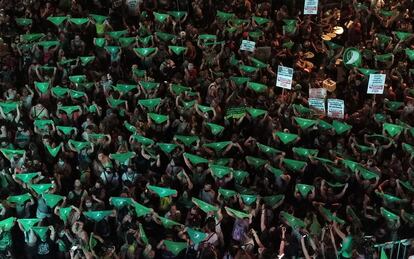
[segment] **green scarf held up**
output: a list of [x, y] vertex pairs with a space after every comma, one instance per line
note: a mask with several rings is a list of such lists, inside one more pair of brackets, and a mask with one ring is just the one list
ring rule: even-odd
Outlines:
[[249, 206], [255, 202], [256, 202], [257, 198], [257, 196], [256, 195], [240, 194], [240, 196], [244, 204]]
[[184, 92], [190, 91], [192, 89], [188, 87], [187, 87], [177, 84], [172, 84], [171, 86], [171, 90], [174, 94], [179, 95]]
[[110, 199], [110, 203], [118, 209], [122, 208], [129, 205], [133, 204], [133, 202], [132, 198], [122, 197], [111, 197]]
[[136, 85], [128, 84], [117, 84], [114, 88], [113, 86], [114, 90], [115, 90], [121, 93], [127, 93], [135, 89], [136, 89]]
[[36, 227], [32, 227], [32, 229], [40, 239], [44, 242], [46, 241], [47, 237], [47, 233], [49, 229], [47, 226], [34, 226]]
[[231, 216], [232, 216], [239, 219], [249, 218], [249, 214], [248, 214], [244, 212], [240, 211], [227, 207], [225, 207], [226, 212]]
[[119, 31], [115, 31], [107, 32], [108, 35], [112, 38], [116, 40], [117, 40], [121, 37], [128, 33], [128, 31], [126, 30], [121, 30]]
[[187, 247], [188, 246], [186, 242], [176, 242], [168, 240], [164, 240], [163, 242], [166, 247], [167, 250], [174, 254], [174, 256], [178, 256], [182, 250], [186, 249]]
[[15, 203], [20, 205], [24, 204], [24, 203], [32, 198], [31, 194], [29, 193], [25, 193], [25, 194], [10, 196], [7, 199], [8, 202], [11, 203]]
[[306, 225], [304, 221], [286, 212], [283, 211], [280, 213], [282, 217], [287, 223], [287, 224], [293, 228], [304, 228]]
[[87, 18], [69, 18], [69, 20], [70, 22], [79, 26], [84, 24], [88, 22], [90, 20]]
[[173, 46], [171, 45], [168, 47], [170, 51], [174, 52], [176, 55], [180, 55], [187, 50], [187, 47], [177, 46]]
[[45, 129], [49, 127], [50, 126], [54, 125], [54, 124], [53, 120], [34, 120], [34, 126], [35, 126], [40, 129]]
[[45, 36], [45, 34], [41, 33], [35, 33], [33, 34], [25, 34], [21, 35], [23, 41], [26, 42], [33, 42], [40, 39], [41, 38]]
[[384, 131], [389, 134], [390, 137], [394, 137], [401, 133], [404, 129], [402, 126], [394, 124], [386, 123], [384, 123], [383, 126]]
[[285, 195], [271, 195], [273, 196], [268, 196], [262, 197], [263, 200], [265, 204], [273, 208], [276, 204], [280, 203], [285, 197]]
[[160, 84], [155, 82], [143, 81], [139, 81], [139, 84], [146, 90], [152, 90], [159, 87]]
[[116, 108], [121, 105], [126, 103], [126, 100], [120, 99], [116, 99], [111, 96], [106, 99], [108, 104], [111, 108]]
[[386, 101], [385, 104], [386, 108], [392, 111], [395, 111], [401, 108], [404, 104], [404, 102], [392, 101]]
[[148, 113], [149, 116], [151, 120], [152, 120], [157, 124], [161, 124], [165, 122], [169, 119], [169, 116], [167, 115], [158, 114], [154, 113]]
[[161, 224], [165, 227], [163, 228], [169, 229], [173, 228], [175, 226], [179, 226], [183, 225], [179, 223], [170, 219], [164, 217], [158, 216], [158, 217], [161, 222]]
[[259, 25], [262, 25], [270, 22], [271, 20], [267, 18], [255, 16], [252, 17], [255, 22]]
[[155, 32], [156, 37], [162, 41], [167, 42], [171, 41], [177, 38], [177, 36], [175, 35], [163, 32], [157, 32], [159, 31]]
[[20, 102], [0, 102], [0, 105], [3, 110], [4, 113], [7, 114], [15, 110], [20, 106]]
[[147, 188], [158, 195], [161, 198], [170, 196], [177, 195], [177, 191], [173, 189], [156, 186], [152, 185], [148, 185]]
[[149, 208], [142, 205], [142, 204], [135, 202], [134, 205], [135, 212], [137, 216], [138, 217], [145, 216], [152, 212], [152, 209]]
[[376, 173], [369, 170], [359, 165], [358, 164], [358, 168], [357, 169], [355, 169], [359, 171], [361, 175], [364, 180], [371, 180], [375, 178], [380, 177]]
[[299, 104], [293, 104], [293, 109], [298, 113], [302, 115], [307, 114], [312, 114], [313, 112], [313, 110], [309, 108], [304, 106], [301, 104], [297, 105]]
[[9, 160], [10, 160], [12, 156], [17, 155], [21, 156], [24, 155], [26, 151], [24, 150], [20, 150], [10, 149], [2, 148], [1, 150], [0, 148], [0, 152]]
[[198, 104], [196, 104], [196, 106], [201, 112], [206, 113], [207, 113], [214, 110], [212, 107], [202, 105]]
[[237, 193], [233, 190], [226, 189], [220, 188], [219, 187], [218, 191], [221, 196], [223, 196], [224, 199], [228, 199], [235, 196]]
[[387, 62], [391, 61], [394, 56], [392, 53], [386, 53], [388, 54], [376, 55], [374, 56], [375, 60], [382, 62]]
[[56, 129], [60, 131], [65, 135], [67, 136], [71, 136], [75, 131], [76, 129], [75, 127], [67, 126], [56, 126]]
[[401, 181], [400, 179], [399, 183], [409, 191], [412, 193], [414, 193], [414, 186], [408, 181]]
[[414, 61], [414, 50], [407, 48], [405, 50], [405, 54], [406, 54], [410, 61]]
[[134, 44], [135, 44], [136, 40], [136, 38], [134, 37], [122, 37], [118, 39], [119, 43], [120, 43], [121, 47], [125, 48], [130, 46]]
[[233, 172], [233, 176], [237, 184], [242, 184], [245, 178], [246, 178], [250, 175], [249, 174], [247, 171], [241, 170], [234, 170]]
[[186, 110], [190, 109], [194, 107], [196, 103], [196, 100], [194, 100], [187, 102], [183, 101], [183, 108]]
[[224, 166], [214, 164], [210, 164], [209, 166], [210, 172], [211, 170], [212, 175], [220, 179], [229, 174], [232, 170], [232, 168]]
[[412, 33], [405, 32], [399, 31], [394, 31], [395, 34], [400, 41], [404, 41], [411, 37], [414, 34]]
[[206, 41], [213, 41], [217, 39], [217, 36], [216, 35], [208, 34], [202, 34], [198, 36], [198, 39]]
[[321, 211], [326, 217], [329, 221], [330, 222], [336, 222], [342, 225], [346, 222], [345, 221], [336, 216], [329, 210], [321, 206], [320, 209]]
[[86, 66], [87, 65], [95, 60], [95, 56], [81, 56], [83, 57], [79, 57], [81, 62], [82, 66]]
[[332, 123], [333, 128], [334, 128], [336, 133], [339, 135], [340, 135], [352, 129], [352, 126], [347, 124], [348, 123], [341, 122], [337, 120], [334, 120]]
[[231, 141], [224, 141], [220, 142], [215, 142], [203, 144], [203, 147], [205, 147], [213, 149], [217, 152], [219, 152], [226, 148], [226, 147], [232, 143]]
[[239, 77], [234, 76], [230, 77], [230, 80], [234, 82], [235, 84], [239, 86], [250, 81], [250, 78], [248, 77]]
[[62, 111], [68, 115], [72, 115], [74, 112], [79, 111], [81, 110], [81, 106], [77, 105], [75, 106], [62, 106], [58, 107], [58, 111]]
[[304, 129], [308, 129], [310, 127], [318, 124], [318, 121], [309, 119], [306, 119], [298, 117], [294, 117], [294, 118], [296, 122], [299, 126], [300, 128]]
[[0, 221], [0, 229], [1, 229], [6, 232], [11, 230], [14, 225], [16, 221], [16, 218], [14, 217], [10, 217], [6, 219]]
[[363, 68], [358, 68], [358, 69], [360, 73], [364, 74], [364, 76], [369, 76], [370, 74], [374, 74], [378, 73], [378, 70]]
[[402, 201], [402, 199], [398, 197], [388, 194], [379, 192], [376, 192], [376, 194], [380, 197], [387, 203], [397, 203]]
[[110, 155], [112, 159], [113, 159], [117, 161], [121, 164], [126, 164], [129, 160], [135, 156], [134, 152], [125, 152], [123, 153], [115, 153]]
[[251, 58], [251, 60], [254, 66], [258, 68], [267, 68], [269, 65], [255, 58]]
[[269, 166], [266, 167], [267, 170], [272, 173], [275, 177], [279, 177], [283, 175], [283, 171], [282, 170], [269, 165]]
[[248, 82], [247, 85], [247, 87], [256, 92], [261, 93], [265, 92], [268, 88], [266, 85], [254, 82]]
[[143, 228], [141, 223], [139, 223], [139, 233], [141, 240], [145, 243], [143, 244], [148, 245], [149, 241], [148, 242], [148, 238]]
[[66, 208], [60, 207], [59, 210], [59, 218], [66, 223], [69, 217], [70, 213], [72, 210], [72, 208], [70, 207], [64, 207]]
[[76, 141], [71, 139], [67, 142], [69, 143], [74, 147], [77, 152], [79, 152], [84, 149], [88, 148], [92, 145], [88, 142]]
[[160, 104], [162, 99], [160, 98], [154, 98], [152, 99], [142, 99], [138, 101], [139, 104], [147, 108], [151, 111], [156, 109], [156, 107]]
[[106, 45], [106, 39], [104, 38], [94, 38], [94, 42], [95, 46], [102, 48], [103, 47]]
[[258, 142], [256, 144], [260, 151], [270, 155], [274, 155], [283, 152], [275, 148], [265, 145], [262, 144]]
[[137, 131], [136, 127], [126, 121], [125, 121], [123, 125], [124, 125], [126, 129], [132, 133], [136, 133], [136, 129]]
[[47, 50], [53, 46], [59, 46], [60, 44], [60, 42], [58, 41], [43, 41], [36, 43], [41, 46], [46, 50]]
[[390, 211], [389, 211], [386, 209], [382, 207], [380, 208], [381, 214], [387, 221], [397, 221], [401, 218], [399, 216]]
[[39, 82], [35, 81], [34, 84], [37, 89], [42, 93], [43, 93], [43, 94], [47, 92], [50, 87], [50, 82]]
[[357, 168], [361, 165], [358, 163], [350, 160], [344, 159], [342, 160], [341, 161], [341, 162], [345, 167], [349, 169], [353, 172], [355, 172]]
[[287, 169], [298, 172], [302, 170], [307, 164], [307, 163], [302, 161], [290, 159], [283, 158], [283, 163]]
[[208, 234], [203, 232], [197, 231], [191, 228], [187, 228], [187, 233], [190, 238], [191, 241], [196, 245], [197, 245], [207, 238]]
[[217, 124], [211, 123], [206, 123], [207, 126], [210, 130], [212, 134], [216, 136], [217, 135], [219, 135], [222, 131], [223, 133], [224, 127], [222, 126]]
[[17, 25], [25, 27], [32, 24], [32, 19], [28, 18], [15, 18], [15, 21]]
[[82, 213], [89, 219], [96, 222], [100, 222], [101, 221], [105, 218], [109, 216], [113, 213], [111, 210], [105, 210], [101, 211], [87, 211]]
[[244, 72], [247, 73], [253, 73], [257, 71], [259, 69], [257, 68], [252, 66], [244, 65], [239, 65], [239, 69]]
[[257, 169], [261, 167], [262, 166], [264, 166], [267, 162], [268, 164], [268, 161], [263, 159], [251, 156], [247, 156], [245, 157], [247, 164], [248, 164]]
[[132, 135], [134, 140], [135, 140], [139, 143], [145, 146], [149, 146], [154, 144], [155, 142], [155, 141], [149, 138], [143, 136], [136, 133], [133, 135]]
[[374, 152], [375, 150], [375, 148], [368, 146], [356, 144], [357, 145], [355, 145], [360, 152], [365, 153]]
[[184, 144], [185, 146], [189, 147], [199, 140], [199, 137], [197, 136], [187, 136], [179, 135], [175, 135], [174, 138], [178, 140]]
[[310, 192], [312, 192], [315, 188], [314, 186], [305, 184], [296, 184], [295, 189], [295, 190], [299, 192], [303, 198], [307, 198]]
[[299, 138], [299, 135], [295, 134], [289, 133], [279, 131], [274, 134], [280, 139], [280, 141], [284, 144], [289, 144], [293, 142], [298, 138]]
[[138, 57], [143, 56], [143, 57], [147, 57], [156, 51], [156, 48], [152, 48], [154, 47], [150, 48], [135, 48], [133, 49], [135, 53]]
[[71, 90], [70, 91], [70, 96], [74, 99], [78, 99], [86, 96], [86, 93], [81, 91]]
[[217, 10], [217, 14], [216, 15], [219, 21], [220, 20], [222, 22], [226, 22], [231, 19], [235, 17], [235, 14], [233, 13], [224, 12]]
[[90, 14], [90, 15], [95, 22], [99, 24], [103, 24], [108, 17], [106, 16], [94, 14]]
[[66, 16], [53, 16], [55, 17], [50, 16], [46, 19], [55, 25], [56, 26], [58, 26], [62, 24], [67, 18]]
[[66, 97], [66, 96], [70, 90], [70, 89], [58, 86], [51, 88], [52, 93], [59, 98], [61, 98], [61, 99], [65, 97]]
[[152, 35], [150, 35], [146, 37], [139, 37], [138, 40], [140, 42], [145, 46], [148, 46], [149, 43], [152, 39]]
[[64, 145], [62, 143], [57, 146], [55, 147], [54, 148], [47, 144], [45, 144], [45, 146], [49, 153], [52, 157], [56, 157], [59, 152], [60, 151], [62, 146]]
[[155, 12], [153, 12], [154, 17], [156, 21], [162, 23], [166, 22], [169, 17], [169, 15], [167, 14]]
[[256, 118], [260, 116], [262, 116], [268, 113], [266, 112], [268, 111], [264, 110], [255, 108], [247, 108], [247, 112], [254, 118]]
[[78, 84], [85, 82], [87, 78], [86, 79], [86, 75], [71, 75], [73, 76], [69, 76], [69, 80], [73, 83]]
[[54, 194], [50, 194], [47, 193], [43, 194], [43, 197], [46, 202], [46, 205], [52, 208], [54, 208], [62, 199], [63, 201], [64, 196]]
[[53, 184], [48, 183], [46, 184], [31, 184], [30, 187], [31, 188], [39, 195], [41, 195], [49, 191], [49, 189], [53, 187]]
[[187, 153], [183, 153], [183, 156], [189, 160], [193, 165], [196, 165], [204, 163], [208, 163], [209, 161], [206, 159], [200, 156], [192, 154]]
[[27, 218], [23, 219], [17, 219], [17, 222], [21, 224], [23, 229], [25, 232], [30, 231], [31, 228], [35, 225], [41, 221], [41, 219], [35, 218]]
[[169, 154], [175, 150], [178, 146], [177, 144], [169, 143], [157, 143], [158, 147], [164, 152], [167, 154]]
[[318, 124], [318, 128], [322, 130], [328, 130], [333, 129], [333, 126], [329, 123], [323, 120], [319, 120], [321, 119], [317, 120]]
[[16, 174], [15, 177], [21, 181], [27, 184], [31, 183], [31, 181], [36, 177], [40, 175], [37, 173], [18, 173], [20, 174]]
[[392, 39], [392, 37], [382, 34], [378, 33], [376, 35], [380, 43], [380, 44], [387, 45], [388, 45], [388, 44]]
[[299, 147], [296, 147], [292, 148], [292, 150], [295, 154], [301, 157], [306, 158], [309, 156], [310, 156], [314, 157], [318, 155], [319, 150], [315, 149], [310, 149]]
[[167, 13], [173, 17], [174, 18], [178, 20], [181, 20], [186, 14], [187, 16], [187, 12], [183, 11], [168, 11]]

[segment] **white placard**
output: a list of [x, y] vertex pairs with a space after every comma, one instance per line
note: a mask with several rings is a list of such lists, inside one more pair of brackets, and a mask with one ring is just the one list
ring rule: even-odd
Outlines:
[[326, 98], [327, 92], [328, 91], [324, 88], [309, 88], [309, 98], [318, 98], [322, 99]]
[[292, 86], [293, 73], [293, 69], [288, 67], [280, 66], [278, 66], [278, 68], [276, 86], [279, 87], [290, 90]]
[[318, 0], [305, 0], [304, 7], [304, 14], [307, 15], [313, 15], [317, 14], [318, 8]]
[[240, 50], [251, 51], [249, 52], [254, 52], [255, 48], [255, 46], [256, 42], [252, 41], [244, 40], [243, 39], [240, 47]]
[[308, 101], [309, 107], [313, 108], [318, 111], [322, 114], [325, 114], [326, 112], [325, 103], [325, 99], [315, 98], [309, 98]]
[[370, 74], [369, 79], [367, 93], [370, 94], [383, 94], [384, 90], [385, 81], [386, 79], [386, 75], [384, 74]]
[[340, 99], [328, 99], [328, 106], [327, 111], [328, 117], [335, 118], [343, 119], [344, 117], [344, 112], [345, 108], [344, 101]]

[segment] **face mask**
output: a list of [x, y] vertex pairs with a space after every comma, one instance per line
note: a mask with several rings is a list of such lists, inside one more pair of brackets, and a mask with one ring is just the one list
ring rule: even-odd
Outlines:
[[65, 164], [64, 161], [60, 161], [57, 163], [61, 166], [63, 166]]
[[92, 203], [88, 203], [90, 202], [86, 203], [85, 202], [86, 207], [90, 208], [91, 206], [92, 208]]

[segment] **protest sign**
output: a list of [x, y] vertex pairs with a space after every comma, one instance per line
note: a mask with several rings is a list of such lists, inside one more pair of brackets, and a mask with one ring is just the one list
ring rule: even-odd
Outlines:
[[327, 92], [328, 91], [324, 88], [309, 88], [309, 98], [317, 98], [322, 99], [326, 98]]
[[344, 112], [345, 108], [344, 101], [340, 99], [328, 99], [328, 117], [335, 118], [343, 119], [344, 117]]
[[280, 66], [278, 66], [278, 68], [276, 86], [279, 87], [290, 90], [292, 86], [293, 73], [293, 69], [288, 67]]
[[304, 14], [307, 15], [313, 15], [317, 14], [318, 8], [318, 0], [305, 0], [304, 7]]
[[370, 94], [383, 94], [386, 76], [385, 74], [370, 74], [369, 79], [367, 93]]
[[255, 48], [256, 42], [252, 41], [244, 40], [243, 39], [240, 47], [240, 50], [246, 50], [244, 51], [254, 52]]
[[326, 111], [325, 106], [325, 99], [315, 98], [310, 98], [308, 99], [309, 107], [313, 108], [322, 114], [325, 114]]

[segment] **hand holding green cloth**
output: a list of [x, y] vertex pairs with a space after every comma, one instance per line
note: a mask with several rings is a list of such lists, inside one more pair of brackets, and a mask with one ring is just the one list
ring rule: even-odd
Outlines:
[[39, 176], [39, 173], [18, 173], [20, 174], [16, 174], [15, 177], [16, 178], [27, 184], [31, 182], [35, 177]]
[[134, 204], [134, 208], [137, 216], [138, 217], [144, 216], [152, 212], [153, 210], [140, 204], [140, 203], [135, 202]]
[[31, 184], [30, 187], [32, 189], [39, 195], [41, 195], [47, 192], [48, 190], [49, 192], [49, 189], [53, 187], [53, 184], [49, 183], [45, 184]]
[[124, 121], [124, 124], [123, 124], [127, 130], [131, 132], [132, 133], [136, 133], [136, 127], [126, 121]]
[[257, 198], [257, 196], [255, 195], [244, 194], [240, 194], [240, 196], [244, 204], [249, 206], [255, 202], [256, 202]]
[[254, 66], [258, 68], [267, 68], [269, 65], [257, 59], [252, 57], [251, 60]]
[[392, 60], [394, 56], [392, 53], [386, 53], [388, 54], [376, 55], [375, 54], [374, 59], [381, 62], [387, 62]]
[[284, 166], [288, 169], [298, 172], [302, 170], [307, 164], [307, 163], [302, 161], [290, 159], [284, 158], [283, 161]]
[[85, 66], [90, 63], [94, 61], [95, 60], [95, 56], [81, 56], [83, 57], [79, 57], [79, 58], [81, 62], [82, 66]]
[[405, 54], [406, 54], [410, 61], [414, 61], [414, 50], [407, 48], [405, 50]]
[[59, 46], [60, 44], [60, 42], [58, 41], [41, 41], [37, 43], [37, 44], [41, 46], [46, 50], [48, 50], [50, 47], [55, 46]]
[[380, 43], [381, 44], [388, 45], [388, 44], [392, 39], [392, 37], [382, 34], [378, 33], [377, 32], [376, 36], [378, 39]]
[[161, 198], [169, 196], [177, 195], [177, 191], [173, 189], [161, 187], [156, 186], [152, 185], [148, 185], [147, 188], [151, 191], [157, 194]]
[[175, 35], [163, 32], [157, 32], [159, 31], [155, 32], [156, 37], [161, 40], [165, 42], [167, 42], [175, 39], [176, 38], [178, 37]]
[[35, 124], [33, 125], [40, 129], [44, 129], [48, 127], [50, 126], [48, 125], [54, 125], [54, 124], [53, 120], [34, 120], [33, 124]]
[[170, 229], [174, 227], [175, 226], [179, 226], [183, 225], [179, 223], [170, 219], [164, 217], [158, 216], [159, 220], [160, 220], [162, 225], [167, 229]]
[[399, 183], [409, 191], [412, 193], [414, 193], [414, 186], [408, 181], [403, 181], [399, 180]]
[[2, 229], [4, 231], [10, 231], [11, 229], [14, 225], [16, 221], [16, 218], [14, 217], [10, 217], [0, 221], [0, 229]]
[[198, 104], [196, 104], [196, 106], [200, 111], [204, 113], [209, 113], [207, 112], [212, 111], [215, 110], [211, 107]]
[[352, 126], [347, 124], [348, 123], [341, 122], [337, 120], [334, 120], [332, 123], [333, 128], [334, 128], [336, 133], [339, 135], [340, 135], [352, 129]]
[[207, 163], [210, 162], [206, 159], [200, 156], [199, 156], [192, 154], [187, 153], [183, 153], [183, 156], [189, 160], [192, 164], [197, 165], [203, 163]]
[[392, 101], [385, 101], [385, 107], [390, 110], [393, 111], [395, 111], [402, 107], [404, 104], [404, 102]]
[[169, 17], [169, 15], [167, 14], [155, 12], [153, 12], [153, 13], [155, 20], [161, 23], [162, 23], [166, 22]]
[[138, 40], [140, 42], [145, 46], [148, 46], [149, 42], [151, 41], [153, 36], [151, 35], [150, 35], [146, 37], [139, 37]]
[[294, 118], [296, 122], [299, 126], [300, 128], [305, 129], [306, 129], [310, 127], [318, 124], [318, 121], [314, 120], [301, 118], [297, 117]]
[[143, 244], [148, 245], [149, 241], [148, 242], [148, 238], [143, 228], [141, 223], [139, 223], [139, 231], [140, 239], [145, 243]]
[[226, 211], [229, 215], [240, 219], [249, 218], [249, 214], [248, 214], [244, 212], [233, 209], [226, 206], [225, 209]]
[[161, 124], [165, 122], [169, 119], [168, 115], [157, 114], [153, 113], [148, 113], [149, 116], [151, 120], [152, 120], [157, 124]]
[[46, 19], [51, 22], [55, 25], [58, 26], [62, 24], [67, 18], [66, 16], [53, 16], [55, 17], [50, 16]]
[[217, 10], [217, 14], [216, 15], [219, 20], [223, 22], [225, 22], [235, 17], [235, 14], [233, 13], [224, 12]]
[[60, 98], [64, 98], [66, 94], [70, 92], [70, 89], [58, 86], [55, 87], [51, 88], [52, 93], [56, 96]]
[[363, 179], [368, 180], [369, 180], [379, 177], [379, 175], [374, 172], [371, 171], [359, 165], [358, 165], [356, 170], [358, 170], [358, 171], [361, 175]]
[[17, 219], [17, 222], [20, 223], [24, 231], [29, 231], [33, 226], [41, 221], [41, 219], [35, 218], [27, 218], [23, 219]]
[[69, 217], [71, 210], [72, 212], [72, 207], [68, 207], [62, 208], [64, 207], [60, 207], [59, 210], [59, 218], [66, 223]]
[[82, 25], [88, 22], [90, 20], [87, 18], [69, 18], [69, 21], [74, 24], [78, 25]]
[[244, 107], [235, 107], [227, 109], [225, 119], [231, 118], [235, 119], [239, 119], [244, 116], [245, 116], [246, 112], [246, 108]]
[[94, 42], [95, 46], [102, 48], [103, 47], [106, 45], [106, 39], [104, 38], [94, 38]]
[[35, 81], [34, 84], [37, 89], [42, 93], [43, 93], [43, 94], [47, 92], [50, 87], [50, 82], [39, 82]]
[[262, 17], [254, 16], [252, 17], [255, 22], [259, 25], [262, 25], [267, 23], [271, 21], [270, 19]]
[[155, 141], [151, 139], [138, 134], [133, 134], [135, 135], [132, 135], [134, 140], [135, 140], [143, 145], [147, 146], [151, 145], [155, 143]]
[[152, 48], [135, 48], [133, 49], [134, 51], [137, 55], [137, 56], [141, 56], [146, 57], [150, 55], [156, 51], [156, 48], [150, 47]]
[[20, 205], [24, 204], [24, 203], [32, 198], [31, 194], [29, 193], [25, 193], [25, 194], [10, 196], [7, 199], [8, 202], [11, 203], [15, 203]]
[[309, 156], [313, 156], [313, 157], [318, 155], [319, 150], [315, 149], [310, 149], [299, 147], [295, 147], [291, 150], [296, 154], [301, 157], [307, 158]]
[[286, 212], [282, 211], [280, 214], [282, 218], [286, 221], [287, 224], [293, 228], [302, 228], [306, 227], [306, 225], [304, 221]]
[[95, 22], [99, 24], [103, 24], [104, 22], [108, 17], [106, 16], [94, 14], [89, 14]]
[[262, 109], [252, 108], [247, 108], [247, 112], [254, 118], [256, 118], [260, 116], [264, 116], [263, 115], [267, 114], [267, 111]]
[[193, 203], [203, 211], [206, 213], [208, 213], [212, 211], [218, 211], [219, 208], [208, 203], [193, 197], [192, 200]]
[[88, 148], [92, 145], [88, 142], [76, 141], [71, 139], [67, 142], [69, 143], [79, 152], [84, 149]]
[[10, 160], [12, 156], [17, 155], [24, 155], [26, 151], [24, 150], [20, 150], [10, 149], [2, 148], [1, 150], [0, 148], [0, 152], [9, 160]]
[[173, 17], [178, 20], [181, 20], [186, 14], [187, 16], [187, 12], [185, 11], [168, 11], [167, 13]]
[[282, 170], [269, 165], [265, 166], [265, 168], [266, 169], [270, 172], [276, 177], [281, 177], [279, 176], [283, 175], [283, 171]]
[[315, 188], [314, 186], [305, 184], [296, 184], [295, 189], [295, 191], [297, 191], [303, 196], [301, 197], [307, 198], [308, 194], [314, 190]]
[[126, 30], [118, 30], [120, 31], [115, 31], [107, 32], [108, 35], [112, 38], [116, 40], [117, 40], [121, 37], [128, 33], [128, 31]]
[[106, 99], [107, 100], [107, 104], [112, 108], [116, 108], [121, 105], [126, 103], [126, 100], [120, 99], [116, 99], [111, 96]]
[[300, 135], [289, 133], [279, 131], [274, 134], [281, 140], [283, 144], [288, 144], [294, 142], [299, 136]]
[[20, 102], [0, 102], [0, 107], [4, 110], [2, 111], [6, 114], [11, 112], [15, 110], [20, 106]]
[[378, 70], [363, 68], [358, 68], [358, 71], [366, 76], [369, 76], [370, 74], [374, 74], [378, 73]]
[[78, 84], [85, 82], [87, 78], [86, 79], [86, 75], [71, 75], [73, 76], [69, 76], [69, 80], [73, 83]]
[[118, 153], [110, 154], [110, 157], [115, 160], [119, 162], [121, 164], [125, 164], [132, 158], [136, 156], [135, 152], [125, 152], [123, 153]]
[[265, 153], [267, 154], [274, 155], [278, 153], [279, 153], [283, 152], [279, 150], [269, 146], [261, 144], [262, 143], [257, 142], [256, 144], [260, 151]]
[[228, 174], [232, 171], [232, 168], [224, 166], [212, 164], [209, 164], [209, 168], [213, 176], [217, 177], [221, 179], [222, 178]]
[[381, 206], [380, 211], [382, 216], [388, 221], [396, 221], [400, 219], [400, 217], [392, 212], [382, 207]]
[[244, 180], [245, 178], [249, 176], [249, 173], [247, 171], [241, 170], [234, 170], [233, 172], [233, 176], [235, 180], [235, 181], [237, 184], [241, 184]]
[[230, 80], [234, 82], [235, 84], [239, 86], [250, 81], [250, 78], [248, 77], [239, 77], [234, 76], [230, 77]]
[[402, 201], [402, 199], [398, 197], [388, 194], [379, 192], [376, 192], [376, 194], [380, 197], [387, 203], [398, 203]]
[[47, 144], [45, 144], [45, 146], [49, 153], [52, 157], [56, 157], [59, 152], [60, 151], [62, 146], [64, 145], [62, 143], [57, 146], [55, 147], [54, 148]]
[[208, 235], [208, 234], [203, 232], [197, 231], [191, 228], [187, 228], [187, 233], [190, 238], [191, 241], [196, 245], [197, 245], [203, 241], [204, 240], [205, 240]]
[[268, 88], [266, 85], [254, 82], [248, 82], [247, 85], [247, 87], [251, 89], [256, 92], [261, 93], [265, 92]]
[[175, 135], [174, 138], [179, 141], [183, 143], [184, 145], [189, 147], [190, 146], [194, 143], [199, 140], [199, 137], [197, 136], [189, 136], [179, 135]]
[[237, 193], [236, 191], [222, 188], [219, 188], [218, 191], [221, 196], [223, 196], [224, 199], [228, 199], [235, 196]]
[[394, 124], [386, 123], [384, 123], [383, 126], [384, 131], [390, 135], [390, 137], [394, 137], [401, 133], [402, 132], [404, 128], [402, 126]]
[[177, 144], [169, 143], [157, 143], [158, 147], [164, 152], [167, 154], [169, 154], [177, 148], [178, 146]]
[[110, 199], [110, 203], [118, 209], [122, 208], [126, 206], [132, 205], [133, 203], [133, 202], [132, 198], [124, 197], [111, 197]]
[[182, 250], [186, 249], [187, 247], [187, 243], [185, 242], [176, 242], [168, 240], [164, 240], [163, 242], [167, 249], [169, 251], [175, 255], [173, 256], [178, 256]]
[[342, 225], [346, 222], [345, 221], [336, 216], [329, 210], [321, 206], [320, 209], [321, 213], [323, 213], [330, 222], [336, 222]]
[[217, 152], [219, 152], [224, 149], [233, 142], [229, 141], [222, 141], [220, 142], [215, 142], [203, 144], [203, 147], [211, 148], [213, 149]]
[[350, 160], [344, 159], [342, 159], [341, 162], [345, 167], [350, 169], [353, 173], [354, 172], [360, 167], [360, 164], [356, 162]]
[[258, 168], [265, 165], [268, 161], [263, 159], [251, 156], [246, 156], [245, 158], [247, 163], [253, 167], [257, 169]]
[[32, 19], [28, 18], [15, 18], [15, 21], [17, 25], [22, 26], [27, 26], [32, 24]]
[[139, 84], [146, 90], [151, 90], [159, 87], [160, 84], [155, 82], [143, 81], [139, 81]]
[[68, 115], [70, 115], [75, 112], [81, 110], [81, 106], [77, 105], [73, 106], [60, 106], [58, 107], [58, 111], [62, 111]]
[[215, 136], [220, 134], [224, 129], [224, 127], [220, 125], [212, 123], [206, 123], [207, 126], [210, 130], [213, 135], [215, 135]]
[[262, 197], [263, 200], [265, 204], [273, 208], [275, 205], [282, 201], [285, 197], [285, 195], [271, 195], [273, 196], [268, 196]]
[[109, 210], [104, 210], [100, 211], [86, 211], [82, 213], [89, 219], [96, 222], [100, 222], [101, 221], [105, 218], [111, 215], [112, 215], [113, 211]]
[[153, 110], [160, 104], [162, 99], [160, 98], [154, 98], [150, 99], [142, 99], [138, 101], [139, 104], [149, 109], [149, 110]]
[[54, 194], [50, 194], [47, 193], [43, 194], [43, 197], [46, 202], [46, 205], [52, 208], [54, 208], [62, 199], [63, 201], [64, 196]]
[[121, 47], [125, 48], [130, 46], [134, 44], [136, 41], [136, 37], [122, 37], [118, 39], [119, 42]]
[[208, 34], [200, 34], [198, 37], [199, 40], [209, 41], [213, 41], [217, 39], [217, 36], [216, 35]]
[[177, 46], [170, 45], [169, 47], [168, 47], [170, 51], [174, 52], [176, 55], [180, 55], [187, 50], [187, 47]]

